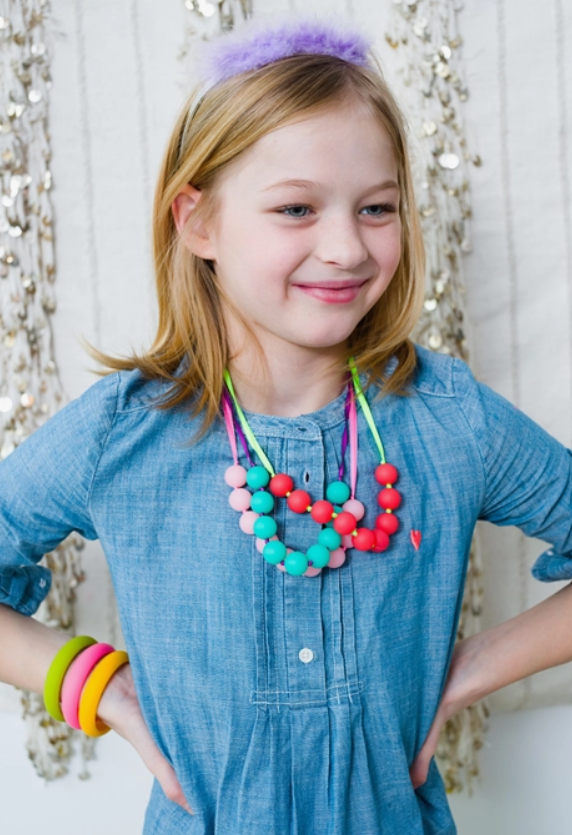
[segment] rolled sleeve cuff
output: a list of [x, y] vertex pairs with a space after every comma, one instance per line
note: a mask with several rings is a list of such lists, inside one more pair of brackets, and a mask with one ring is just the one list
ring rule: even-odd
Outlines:
[[42, 566], [5, 566], [0, 569], [0, 602], [25, 615], [33, 615], [47, 595], [51, 587], [52, 575], [50, 570]]
[[572, 556], [564, 554], [557, 554], [552, 547], [541, 554], [533, 565], [531, 572], [533, 577], [538, 580], [544, 582], [560, 581], [572, 579]]

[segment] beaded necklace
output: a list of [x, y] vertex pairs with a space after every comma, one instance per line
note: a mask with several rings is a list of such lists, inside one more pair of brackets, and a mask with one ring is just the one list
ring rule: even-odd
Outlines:
[[[344, 410], [344, 428], [338, 479], [327, 486], [325, 499], [313, 502], [306, 490], [295, 489], [292, 477], [284, 473], [277, 474], [257, 440], [237, 399], [229, 372], [225, 368], [222, 407], [234, 463], [225, 472], [225, 482], [233, 489], [229, 497], [231, 507], [242, 514], [238, 524], [244, 533], [256, 536], [258, 549], [267, 562], [292, 575], [316, 576], [323, 567], [338, 568], [345, 562], [347, 548], [353, 547], [361, 551], [383, 552], [389, 546], [391, 535], [397, 531], [399, 522], [394, 512], [401, 504], [401, 495], [393, 486], [398, 477], [398, 469], [386, 462], [384, 448], [362, 389], [354, 360], [349, 358], [350, 373]], [[375, 479], [382, 487], [378, 495], [378, 503], [382, 511], [377, 517], [374, 530], [357, 526], [365, 514], [364, 505], [356, 499], [358, 434], [356, 399], [361, 408], [378, 450], [380, 461], [375, 470]], [[270, 515], [278, 498], [286, 498], [288, 508], [299, 515], [307, 512], [322, 527], [316, 541], [305, 553], [288, 548], [277, 536], [277, 523]], [[350, 449], [350, 487], [344, 481], [344, 459], [348, 444]], [[249, 466], [248, 470], [239, 463], [236, 434], [240, 440]], [[262, 464], [255, 464], [249, 450], [249, 444]]]

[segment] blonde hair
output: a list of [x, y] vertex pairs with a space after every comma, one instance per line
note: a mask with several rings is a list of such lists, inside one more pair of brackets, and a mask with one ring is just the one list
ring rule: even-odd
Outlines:
[[[176, 122], [163, 159], [154, 197], [152, 226], [156, 287], [160, 315], [155, 340], [145, 353], [119, 357], [108, 355], [83, 341], [88, 353], [109, 370], [93, 372], [103, 376], [113, 371], [139, 369], [145, 378], [167, 380], [172, 383], [158, 407], [166, 409], [188, 400], [192, 418], [205, 411], [198, 439], [209, 429], [219, 411], [223, 385], [223, 372], [231, 360], [221, 301], [229, 304], [253, 339], [253, 332], [220, 288], [212, 264], [190, 252], [177, 231], [171, 209], [175, 197], [188, 182], [203, 193], [189, 220], [208, 223], [217, 216], [217, 179], [234, 160], [267, 133], [303, 117], [356, 97], [368, 106], [392, 140], [400, 185], [401, 259], [387, 290], [358, 324], [348, 340], [348, 355], [339, 371], [347, 370], [347, 358], [353, 356], [360, 371], [369, 371], [368, 386], [383, 383], [383, 393], [404, 394], [415, 369], [415, 348], [409, 337], [419, 317], [424, 297], [425, 253], [407, 148], [406, 121], [385, 81], [376, 56], [372, 56], [376, 69], [357, 66], [330, 55], [299, 54], [233, 77], [209, 89], [192, 116], [188, 112], [196, 91], [187, 100]], [[387, 361], [394, 354], [398, 363], [390, 376], [386, 373]], [[184, 357], [190, 361], [174, 375]]]

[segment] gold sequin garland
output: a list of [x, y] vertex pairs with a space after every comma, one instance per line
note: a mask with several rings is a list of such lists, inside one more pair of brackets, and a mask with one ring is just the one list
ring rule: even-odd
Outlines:
[[218, 10], [218, 22], [220, 31], [229, 31], [235, 28], [237, 18], [245, 20], [251, 17], [253, 12], [253, 0], [185, 0], [185, 8], [203, 18], [210, 18], [216, 15]]
[[[0, 459], [6, 459], [19, 444], [61, 407], [64, 397], [53, 353], [51, 317], [56, 310], [53, 220], [50, 193], [52, 182], [50, 166], [51, 155], [48, 128], [48, 104], [51, 85], [48, 23], [50, 10], [47, 0], [0, 0]], [[39, 776], [49, 781], [66, 773], [74, 730], [51, 719], [44, 709], [41, 696], [21, 690], [24, 717], [28, 728], [27, 750]], [[84, 579], [79, 557], [84, 541], [73, 533], [41, 561], [53, 571], [52, 587], [38, 614], [38, 620], [73, 635], [75, 586]], [[81, 733], [83, 761], [91, 758], [93, 744]]]
[[[463, 78], [460, 54], [462, 39], [457, 28], [457, 15], [463, 5], [447, 0], [394, 0], [390, 30], [385, 38], [395, 53], [399, 97], [409, 122], [413, 172], [427, 255], [426, 293], [423, 314], [414, 335], [416, 341], [435, 351], [468, 359], [467, 341], [464, 323], [464, 295], [463, 256], [472, 251], [469, 226], [471, 211], [468, 165], [481, 166], [481, 158], [468, 151], [461, 106], [470, 95]], [[463, 790], [463, 773], [470, 791], [472, 778], [479, 774], [478, 751], [483, 745], [489, 711], [484, 700], [460, 712], [447, 723], [441, 735], [437, 754], [448, 792]], [[477, 535], [473, 539], [457, 637], [458, 641], [479, 631], [483, 595], [482, 562]]]

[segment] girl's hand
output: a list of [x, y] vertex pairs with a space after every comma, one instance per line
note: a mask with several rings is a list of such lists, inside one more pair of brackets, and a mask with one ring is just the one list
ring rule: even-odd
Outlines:
[[458, 643], [454, 650], [448, 676], [440, 704], [428, 734], [423, 745], [410, 769], [410, 777], [415, 790], [426, 781], [431, 760], [436, 751], [441, 730], [447, 721], [461, 709], [473, 703], [478, 699], [470, 695], [474, 692], [472, 685], [473, 677], [470, 673], [470, 652], [466, 652], [471, 643], [470, 638]]
[[184, 808], [190, 815], [194, 813], [187, 802], [180, 784], [172, 767], [159, 750], [152, 738], [143, 717], [136, 695], [130, 665], [126, 664], [115, 673], [104, 692], [98, 708], [98, 717], [132, 745], [139, 754], [145, 765], [158, 781], [168, 799]]

